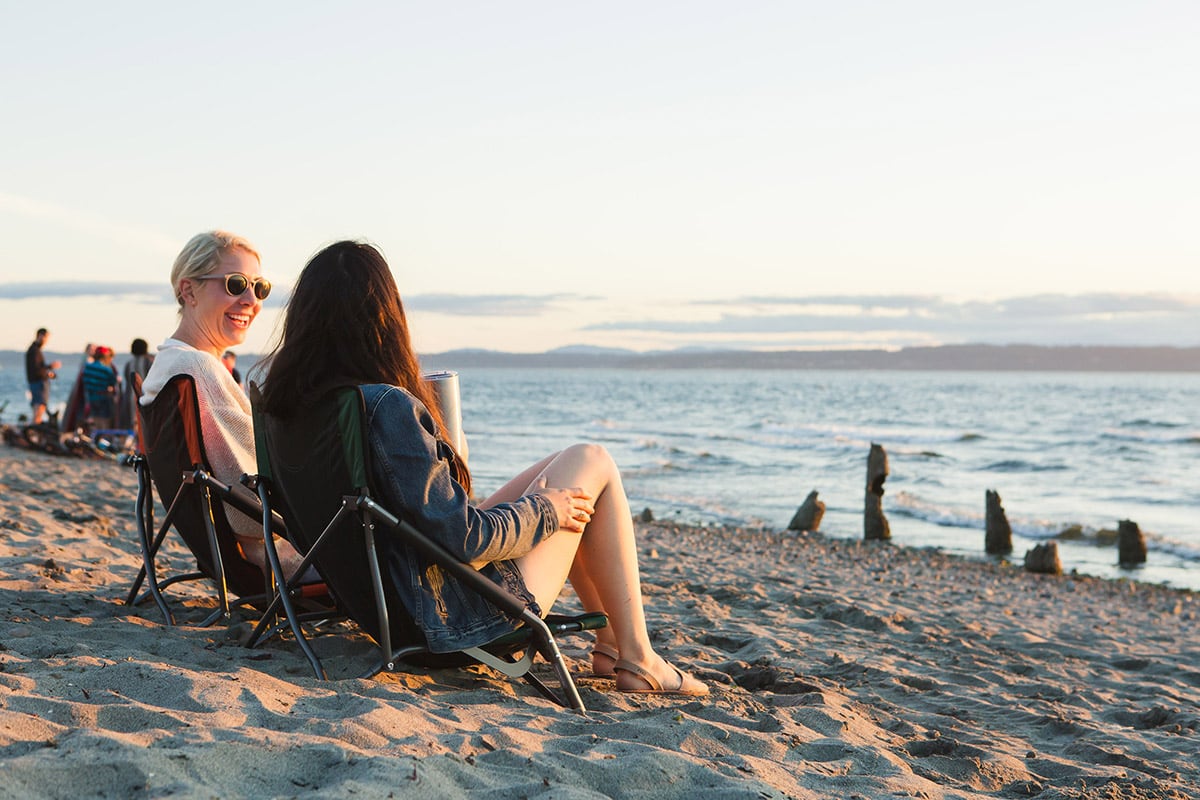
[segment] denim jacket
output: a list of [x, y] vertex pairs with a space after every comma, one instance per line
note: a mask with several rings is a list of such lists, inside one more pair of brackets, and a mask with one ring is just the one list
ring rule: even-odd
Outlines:
[[[436, 424], [425, 406], [407, 391], [393, 386], [374, 384], [360, 387], [365, 399], [372, 482], [382, 504], [522, 600], [536, 613], [541, 613], [512, 560], [525, 554], [557, 530], [557, 515], [552, 503], [538, 494], [482, 510], [469, 503], [465, 489], [451, 477], [450, 460], [453, 456], [447, 445], [435, 436]], [[449, 652], [483, 644], [513, 629], [516, 625], [500, 610], [409, 547], [397, 536], [380, 536], [387, 576], [434, 652]]]

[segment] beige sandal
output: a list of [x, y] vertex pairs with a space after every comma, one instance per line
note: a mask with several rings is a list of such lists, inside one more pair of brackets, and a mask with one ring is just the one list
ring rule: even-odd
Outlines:
[[615, 664], [619, 659], [619, 652], [615, 647], [601, 642], [597, 642], [593, 644], [592, 653], [592, 662], [593, 670], [592, 677], [601, 678], [613, 678], [616, 676], [615, 669], [611, 666], [607, 671], [603, 671], [596, 668], [595, 656], [599, 655], [611, 659]]
[[676, 687], [668, 689], [650, 672], [637, 664], [624, 660], [616, 660], [614, 671], [627, 673], [646, 686], [622, 686], [621, 675], [617, 680], [617, 690], [627, 693], [664, 695], [699, 696], [707, 695], [710, 691], [704, 683], [680, 670], [672, 664], [667, 663], [679, 678], [679, 683]]

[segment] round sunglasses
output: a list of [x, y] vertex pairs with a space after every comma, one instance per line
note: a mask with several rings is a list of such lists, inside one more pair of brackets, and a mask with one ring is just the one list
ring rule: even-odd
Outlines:
[[248, 288], [253, 287], [254, 296], [259, 300], [264, 300], [269, 296], [272, 286], [269, 280], [262, 278], [256, 278], [252, 279], [242, 273], [230, 273], [225, 275], [218, 275], [198, 276], [193, 280], [224, 280], [224, 287], [227, 294], [233, 297], [240, 297]]

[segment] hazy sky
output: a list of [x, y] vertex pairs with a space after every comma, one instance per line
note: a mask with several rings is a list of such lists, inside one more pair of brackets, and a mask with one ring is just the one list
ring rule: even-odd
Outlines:
[[[263, 253], [265, 273], [285, 290], [316, 248], [343, 237], [379, 243], [393, 266], [423, 353], [468, 346], [534, 352], [574, 343], [647, 349], [686, 346], [829, 347], [978, 342], [1200, 345], [1200, 6], [1188, 2], [901, 2], [315, 3], [246, 3], [6, 3], [0, 41], [0, 348], [25, 348], [37, 326], [51, 327], [54, 351], [102, 341], [123, 352], [135, 335], [157, 343], [175, 327], [167, 275], [174, 256], [192, 233], [220, 226], [250, 238]], [[272, 298], [244, 349], [264, 348], [282, 306]]]

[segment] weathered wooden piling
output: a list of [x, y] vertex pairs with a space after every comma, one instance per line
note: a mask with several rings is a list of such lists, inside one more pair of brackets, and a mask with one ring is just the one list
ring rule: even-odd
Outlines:
[[883, 484], [889, 472], [887, 454], [881, 445], [872, 442], [868, 458], [864, 521], [864, 539], [869, 540], [890, 540], [890, 528], [882, 508]]
[[1012, 532], [999, 496], [997, 492], [989, 489], [985, 491], [985, 550], [988, 554], [999, 555], [1007, 555], [1013, 551]]
[[1063, 572], [1056, 541], [1051, 541], [1036, 545], [1024, 555], [1024, 567], [1028, 572], [1059, 575]]
[[798, 509], [788, 525], [788, 530], [803, 531], [817, 531], [825, 510], [825, 504], [818, 499], [818, 491], [812, 490]]
[[1118, 524], [1117, 540], [1118, 548], [1119, 564], [1124, 567], [1134, 566], [1145, 563], [1147, 559], [1147, 547], [1144, 536], [1136, 522], [1129, 520], [1120, 520]]

